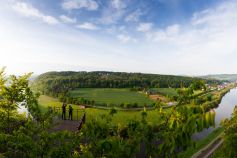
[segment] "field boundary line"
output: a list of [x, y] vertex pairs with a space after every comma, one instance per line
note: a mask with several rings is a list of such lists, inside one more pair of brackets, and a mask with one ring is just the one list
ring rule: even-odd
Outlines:
[[[139, 111], [144, 110], [144, 107], [138, 108], [129, 108], [131, 109], [127, 108], [128, 109], [123, 108], [113, 107], [109, 107], [95, 106], [88, 106], [87, 104], [86, 108], [93, 108], [98, 109], [109, 110], [113, 108], [117, 109], [115, 110], [124, 111]], [[154, 110], [157, 108], [153, 107], [146, 107], [146, 110]]]

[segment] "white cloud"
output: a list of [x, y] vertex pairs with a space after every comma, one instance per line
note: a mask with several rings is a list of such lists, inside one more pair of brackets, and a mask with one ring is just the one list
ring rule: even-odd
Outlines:
[[125, 13], [125, 11], [124, 10], [114, 11], [114, 12], [111, 10], [108, 10], [104, 11], [102, 18], [99, 20], [100, 23], [108, 25], [110, 24], [114, 24], [118, 22], [123, 16]]
[[22, 15], [26, 17], [29, 17], [42, 20], [44, 22], [50, 24], [55, 24], [59, 23], [57, 19], [51, 16], [47, 15], [44, 14], [37, 9], [32, 6], [32, 5], [22, 2], [17, 2], [13, 7], [14, 10]]
[[236, 1], [226, 1], [214, 7], [200, 12], [195, 13], [189, 22], [184, 25], [172, 25], [162, 29], [160, 28], [154, 30], [146, 33], [148, 42], [152, 42], [157, 45], [156, 49], [164, 48], [168, 54], [170, 54], [169, 60], [162, 60], [165, 62], [172, 61], [172, 65], [176, 65], [175, 68], [170, 66], [174, 73], [177, 69], [183, 73], [195, 74], [212, 73], [237, 73], [232, 71], [232, 68], [235, 62], [232, 58], [237, 58], [236, 54], [237, 50], [237, 44], [236, 46], [237, 36], [237, 5]]
[[99, 28], [95, 25], [92, 23], [86, 22], [80, 25], [77, 25], [77, 28], [91, 30], [98, 30]]
[[88, 10], [97, 10], [99, 7], [98, 3], [94, 0], [64, 0], [64, 2], [62, 4], [62, 8], [66, 10], [79, 9], [84, 8]]
[[[116, 34], [117, 36], [110, 39], [105, 38], [91, 34], [87, 35], [89, 39], [84, 37], [85, 31], [75, 30], [65, 31], [63, 27], [58, 27], [54, 29], [47, 29], [47, 27], [42, 28], [36, 24], [32, 26], [18, 17], [14, 17], [8, 12], [1, 12], [0, 17], [0, 23], [5, 25], [0, 25], [0, 34], [5, 38], [0, 38], [2, 45], [0, 52], [4, 52], [0, 59], [1, 62], [8, 66], [12, 63], [7, 62], [10, 58], [19, 62], [11, 68], [16, 71], [23, 69], [31, 68], [30, 64], [23, 68], [18, 66], [23, 64], [20, 60], [36, 62], [40, 61], [44, 62], [44, 69], [40, 66], [35, 67], [41, 72], [50, 70], [48, 63], [53, 61], [68, 64], [72, 63], [74, 64], [83, 63], [83, 66], [93, 66], [94, 70], [99, 70], [98, 65], [110, 69], [108, 70], [147, 72], [173, 74], [190, 74], [225, 73], [236, 73], [235, 67], [237, 67], [236, 61], [237, 55], [237, 47], [236, 43], [237, 39], [237, 2], [227, 0], [218, 5], [203, 11], [195, 13], [185, 24], [176, 24], [161, 28], [156, 28], [155, 24], [149, 29], [143, 29], [146, 38], [140, 33], [137, 37], [142, 37], [136, 40], [132, 33], [136, 32], [136, 28], [129, 33], [127, 28], [122, 27], [120, 31], [118, 27], [122, 25], [112, 25], [104, 28], [115, 27], [112, 35]], [[36, 11], [24, 12], [25, 16], [34, 17], [42, 20]], [[83, 22], [78, 28], [97, 28]], [[110, 10], [103, 16], [112, 15], [114, 10], [116, 14], [117, 9], [107, 8]], [[119, 21], [125, 14], [120, 13], [120, 16], [115, 16], [115, 23]], [[59, 70], [66, 66], [60, 66], [51, 68]], [[20, 58], [24, 55], [27, 59]], [[119, 11], [125, 12], [123, 8]], [[12, 43], [16, 44], [12, 48]], [[22, 54], [17, 53], [22, 51]], [[118, 40], [122, 43], [121, 45]]]
[[123, 43], [134, 42], [138, 41], [136, 39], [131, 37], [127, 35], [122, 34], [118, 34], [120, 35], [117, 35], [117, 39]]
[[146, 33], [147, 38], [152, 40], [155, 41], [168, 41], [175, 40], [179, 34], [180, 30], [180, 25], [177, 24], [168, 26], [164, 29], [158, 29], [155, 31]]
[[152, 23], [140, 23], [138, 27], [137, 26], [137, 31], [143, 32], [147, 32], [150, 31], [153, 25]]
[[72, 18], [65, 15], [61, 15], [60, 18], [62, 22], [67, 23], [76, 23], [77, 22], [76, 18]]
[[106, 25], [115, 24], [125, 16], [126, 11], [127, 3], [123, 3], [126, 1], [118, 0], [110, 0], [107, 7], [106, 8], [102, 10], [102, 16], [99, 20], [99, 22]]
[[141, 15], [143, 15], [143, 14], [139, 9], [133, 12], [127, 16], [126, 15], [125, 21], [128, 22], [138, 22]]
[[227, 2], [213, 9], [208, 9], [203, 11], [199, 13], [194, 14], [191, 23], [193, 26], [208, 26], [214, 28], [223, 28], [231, 25], [236, 24], [237, 13], [236, 15], [237, 4], [236, 1], [227, 1]]
[[114, 36], [114, 35], [121, 34], [128, 34], [127, 27], [122, 25], [123, 26], [117, 26], [113, 25], [105, 29], [105, 32]]
[[168, 36], [172, 36], [178, 34], [180, 30], [180, 25], [176, 24], [174, 25], [169, 26], [166, 28], [166, 32]]
[[119, 10], [125, 8], [126, 8], [126, 4], [121, 0], [112, 0], [111, 3], [114, 8]]

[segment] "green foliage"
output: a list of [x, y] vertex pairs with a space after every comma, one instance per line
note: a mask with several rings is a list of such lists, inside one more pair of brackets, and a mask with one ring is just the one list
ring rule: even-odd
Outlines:
[[[65, 72], [51, 72], [45, 73], [41, 75], [33, 82], [32, 86], [36, 90], [40, 91], [44, 94], [50, 95], [56, 97], [61, 97], [67, 94], [68, 91], [73, 90], [80, 88], [136, 88], [140, 88], [145, 89], [150, 87], [155, 88], [153, 87], [165, 88], [174, 87], [172, 88], [188, 87], [194, 81], [199, 81], [203, 79], [189, 77], [179, 76], [166, 75], [150, 74], [134, 73], [112, 72], [107, 72], [103, 71], [99, 72], [73, 72], [67, 71]], [[219, 81], [213, 80], [208, 80], [207, 82], [219, 83]]]
[[[86, 124], [83, 129], [88, 144], [84, 144], [84, 146], [91, 155], [103, 157], [133, 157], [137, 154], [150, 157], [157, 157], [162, 155], [165, 157], [177, 157], [176, 151], [179, 149], [185, 150], [188, 147], [194, 145], [191, 138], [192, 134], [196, 132], [196, 120], [203, 117], [198, 112], [191, 107], [180, 106], [172, 109], [171, 111], [165, 111], [161, 109], [158, 113], [157, 117], [160, 117], [160, 121], [153, 125], [147, 124], [147, 117], [148, 115], [145, 108], [141, 113], [141, 121], [136, 121], [132, 120], [125, 125], [114, 125], [111, 121], [111, 116], [106, 115], [102, 115], [101, 120], [93, 119]], [[139, 149], [141, 144], [144, 144], [143, 149], [146, 153], [142, 153]], [[116, 155], [112, 156], [113, 152], [119, 153]], [[205, 117], [204, 117], [206, 119], [210, 119]]]
[[112, 115], [116, 114], [117, 112], [117, 110], [113, 108], [111, 109], [110, 110], [109, 114]]
[[27, 74], [23, 76], [17, 77], [13, 75], [9, 77], [9, 79], [6, 78], [4, 73], [4, 69], [0, 70], [0, 97], [1, 95], [0, 102], [0, 118], [2, 121], [0, 128], [1, 129], [7, 131], [8, 133], [12, 131], [14, 127], [11, 127], [15, 120], [17, 115], [16, 111], [18, 107], [20, 102], [32, 103], [32, 99], [30, 98], [34, 98], [34, 97], [30, 91], [27, 80], [31, 74]]
[[165, 96], [173, 97], [178, 95], [176, 89], [174, 88], [152, 88], [148, 90], [151, 90], [152, 93], [159, 94]]
[[224, 132], [224, 143], [222, 149], [225, 154], [226, 157], [231, 158], [233, 157], [237, 157], [237, 125], [237, 107], [236, 107], [232, 115], [231, 119], [227, 119], [223, 122]]
[[199, 80], [194, 82], [190, 85], [190, 89], [191, 88], [194, 90], [202, 90], [200, 89], [206, 90], [205, 81], [203, 80]]
[[206, 101], [212, 101], [213, 97], [210, 93], [209, 95], [206, 96]]
[[177, 100], [179, 105], [186, 104], [190, 103], [190, 102], [192, 98], [192, 94], [193, 96], [194, 92], [192, 88], [188, 88], [184, 89], [177, 89], [178, 97], [178, 99]]
[[[78, 140], [79, 136], [72, 133], [66, 132], [49, 132], [52, 126], [53, 126], [52, 121], [53, 116], [51, 112], [41, 113], [39, 108], [37, 99], [38, 95], [33, 93], [30, 89], [28, 85], [28, 79], [31, 74], [27, 74], [22, 76], [17, 77], [13, 75], [8, 78], [6, 78], [4, 74], [4, 70], [1, 70], [0, 73], [0, 115], [1, 119], [0, 126], [0, 151], [1, 155], [8, 157], [17, 157], [21, 158], [26, 157], [69, 157], [72, 151], [78, 147]], [[17, 110], [19, 103], [24, 103], [28, 110], [30, 114], [28, 117], [18, 114]]]
[[[200, 141], [195, 142], [195, 146], [191, 146], [187, 148], [188, 149], [178, 154], [178, 157], [181, 158], [188, 158], [192, 157], [192, 155], [196, 153], [200, 150], [202, 149], [210, 143], [223, 132], [223, 128], [220, 127], [220, 128], [215, 129], [213, 132], [208, 135], [204, 139], [198, 140]], [[220, 158], [225, 158], [224, 156]], [[223, 151], [221, 151], [223, 154], [224, 155]], [[219, 152], [219, 149], [218, 150]]]
[[237, 146], [237, 106], [236, 106], [233, 113], [231, 118], [229, 119], [224, 120], [222, 123], [222, 125], [224, 129], [224, 142], [222, 146], [213, 154], [211, 158], [232, 158], [237, 157], [237, 150], [236, 152]]
[[[101, 114], [99, 119], [95, 117], [95, 113], [91, 113], [91, 119], [85, 124], [80, 132], [74, 133], [65, 131], [61, 132], [53, 131], [55, 115], [49, 110], [41, 111], [38, 104], [38, 96], [32, 92], [28, 85], [29, 74], [18, 77], [12, 75], [8, 80], [4, 75], [4, 69], [0, 73], [0, 114], [1, 118], [0, 139], [0, 153], [7, 157], [55, 157], [59, 158], [70, 157], [135, 157], [139, 155], [143, 157], [159, 157], [176, 158], [178, 150], [184, 150], [189, 146], [193, 145], [191, 137], [196, 131], [197, 121], [203, 117], [208, 121], [204, 122], [202, 127], [207, 127], [208, 123], [212, 123], [213, 120], [209, 114], [201, 115], [204, 113], [195, 106], [180, 106], [174, 107], [169, 110], [164, 110], [158, 104], [157, 106], [160, 110], [155, 110], [157, 122], [151, 125], [148, 121], [151, 112], [147, 111], [145, 105], [143, 111], [139, 113], [139, 119], [132, 119], [124, 124], [113, 123], [113, 119], [119, 115], [115, 109], [111, 109], [109, 112], [105, 110]], [[17, 104], [24, 102], [30, 114], [28, 117], [19, 116], [17, 113]], [[192, 94], [188, 90], [187, 94]]]

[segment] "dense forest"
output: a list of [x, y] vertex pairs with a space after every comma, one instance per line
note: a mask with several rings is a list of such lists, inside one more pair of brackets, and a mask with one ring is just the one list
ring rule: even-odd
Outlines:
[[[180, 76], [167, 75], [151, 74], [135, 73], [115, 72], [98, 71], [90, 72], [82, 72], [84, 71], [78, 72], [67, 71], [63, 72], [49, 72], [42, 74], [35, 79], [32, 84], [33, 88], [45, 94], [57, 97], [59, 93], [64, 93], [70, 90], [81, 88], [142, 88], [155, 87], [164, 88], [173, 87], [171, 88], [188, 87], [193, 82], [202, 80], [204, 79], [190, 77]], [[205, 80], [205, 82], [210, 83], [221, 83], [217, 80]]]

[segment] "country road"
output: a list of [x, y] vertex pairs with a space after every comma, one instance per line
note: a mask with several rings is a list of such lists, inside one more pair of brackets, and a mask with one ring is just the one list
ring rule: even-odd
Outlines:
[[200, 150], [191, 157], [194, 158], [209, 158], [214, 152], [215, 151], [222, 145], [223, 141], [222, 137], [223, 133], [222, 133], [205, 147]]

